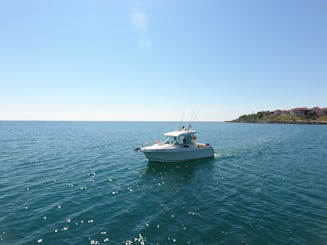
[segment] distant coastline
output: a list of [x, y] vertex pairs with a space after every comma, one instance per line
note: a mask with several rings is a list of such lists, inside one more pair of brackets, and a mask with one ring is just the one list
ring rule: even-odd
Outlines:
[[327, 124], [327, 108], [322, 108], [316, 107], [312, 108], [301, 107], [295, 108], [288, 110], [263, 111], [258, 112], [254, 114], [243, 115], [236, 119], [229, 122], [252, 123], [264, 123], [297, 124]]

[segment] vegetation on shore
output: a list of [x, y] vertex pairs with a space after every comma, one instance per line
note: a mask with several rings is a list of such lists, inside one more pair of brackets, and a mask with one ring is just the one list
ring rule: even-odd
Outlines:
[[315, 107], [310, 109], [305, 107], [300, 108], [296, 108], [288, 110], [263, 111], [258, 112], [254, 114], [243, 115], [236, 119], [230, 122], [254, 123], [279, 123], [302, 124], [327, 124], [327, 108], [323, 108]]

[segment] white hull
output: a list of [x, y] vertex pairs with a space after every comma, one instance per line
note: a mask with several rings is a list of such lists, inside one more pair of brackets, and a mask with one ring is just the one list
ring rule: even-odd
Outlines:
[[164, 134], [164, 138], [160, 141], [153, 145], [145, 147], [137, 148], [134, 150], [139, 152], [143, 152], [145, 156], [149, 161], [156, 162], [175, 162], [188, 161], [198, 159], [214, 157], [214, 149], [208, 144], [200, 143], [196, 143], [196, 139], [197, 137], [196, 132], [189, 127], [187, 128], [183, 128], [177, 131], [168, 132]]
[[143, 152], [146, 157], [149, 161], [156, 162], [177, 162], [193, 160], [198, 159], [214, 157], [214, 151], [212, 147], [210, 146], [206, 146], [208, 147], [197, 147], [173, 149], [166, 149], [150, 150], [142, 149], [139, 151]]

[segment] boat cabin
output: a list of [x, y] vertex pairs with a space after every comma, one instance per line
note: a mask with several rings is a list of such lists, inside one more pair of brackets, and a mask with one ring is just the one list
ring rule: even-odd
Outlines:
[[180, 145], [195, 144], [196, 142], [196, 131], [192, 130], [178, 130], [180, 131], [175, 131], [169, 132], [164, 134], [164, 136], [160, 142], [161, 144]]

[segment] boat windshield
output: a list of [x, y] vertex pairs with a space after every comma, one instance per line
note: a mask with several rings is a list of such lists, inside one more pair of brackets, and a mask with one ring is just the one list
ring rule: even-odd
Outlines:
[[160, 143], [165, 144], [172, 144], [176, 141], [176, 137], [172, 136], [165, 136], [161, 139]]
[[160, 143], [163, 144], [190, 144], [194, 143], [191, 135], [181, 135], [177, 137], [173, 136], [165, 136], [161, 139]]

